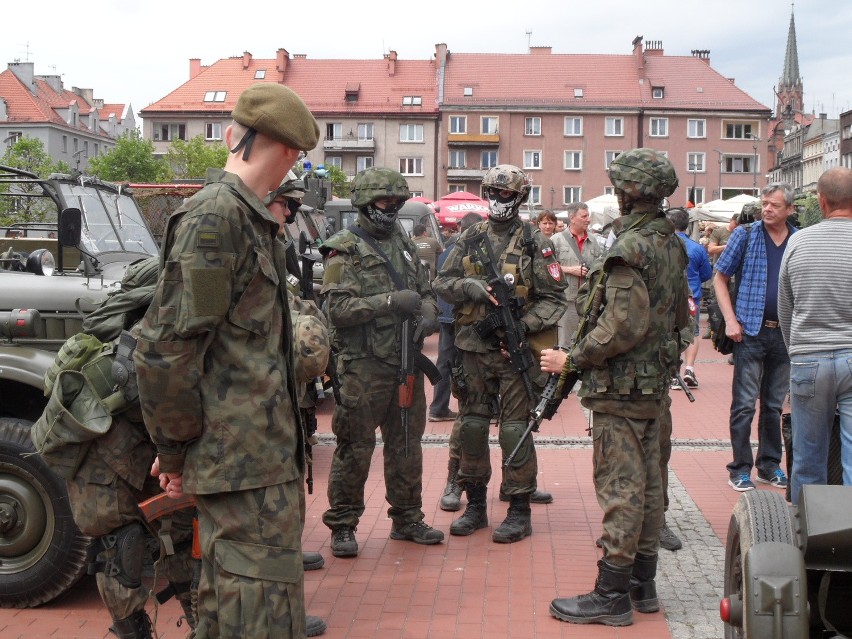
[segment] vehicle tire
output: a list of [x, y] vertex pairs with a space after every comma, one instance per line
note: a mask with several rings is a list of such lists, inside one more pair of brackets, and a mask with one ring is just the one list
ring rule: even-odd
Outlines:
[[[775, 492], [760, 490], [752, 490], [742, 494], [734, 507], [728, 530], [725, 555], [724, 597], [739, 597], [743, 607], [743, 619], [747, 618], [748, 597], [743, 584], [743, 559], [748, 551], [753, 545], [764, 542], [778, 542], [795, 545], [796, 539], [789, 508], [781, 494]], [[725, 639], [745, 639], [744, 628], [724, 623]]]
[[49, 602], [69, 589], [85, 573], [87, 549], [91, 540], [79, 531], [73, 520], [64, 481], [57, 477], [34, 451], [30, 438], [31, 422], [12, 418], [0, 418], [0, 607], [7, 608], [33, 607]]

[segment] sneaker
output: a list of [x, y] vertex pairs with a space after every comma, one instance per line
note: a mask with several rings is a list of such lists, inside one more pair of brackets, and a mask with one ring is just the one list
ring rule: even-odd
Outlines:
[[673, 390], [681, 390], [682, 388], [677, 378], [672, 378], [670, 385], [670, 389]]
[[684, 372], [683, 379], [686, 384], [689, 388], [697, 388], [699, 384], [696, 377], [694, 369], [687, 367]]
[[743, 473], [739, 475], [730, 478], [728, 483], [735, 491], [744, 492], [755, 489], [755, 484], [751, 481], [750, 474], [747, 473]]
[[394, 523], [390, 534], [390, 538], [396, 540], [406, 540], [425, 545], [430, 545], [440, 543], [444, 540], [444, 533], [427, 525], [422, 521], [405, 524], [400, 524]]
[[788, 482], [787, 478], [784, 472], [777, 467], [768, 477], [759, 471], [758, 470], [756, 478], [758, 482], [768, 484], [777, 488], [786, 489]]
[[433, 422], [441, 422], [454, 421], [458, 417], [458, 413], [451, 410], [449, 410], [443, 414], [437, 415], [430, 413], [428, 416], [428, 421]]
[[354, 557], [358, 555], [358, 545], [354, 535], [355, 528], [348, 526], [342, 526], [332, 531], [332, 536], [331, 547], [333, 556], [338, 557]]
[[671, 551], [675, 551], [682, 548], [682, 543], [678, 536], [669, 528], [667, 524], [664, 525], [659, 532], [659, 543], [661, 548]]

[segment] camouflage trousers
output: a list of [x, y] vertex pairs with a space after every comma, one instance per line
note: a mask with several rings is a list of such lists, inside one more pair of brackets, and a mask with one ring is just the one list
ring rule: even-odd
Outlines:
[[646, 419], [625, 417], [594, 411], [592, 421], [594, 481], [598, 502], [604, 513], [602, 541], [605, 556], [613, 565], [631, 565], [637, 552], [649, 555], [657, 555], [659, 544], [658, 534], [663, 512], [663, 498], [660, 475], [660, 443], [659, 418]]
[[[481, 423], [482, 419], [490, 420], [493, 412], [492, 401], [496, 394], [499, 398], [499, 439], [504, 459], [511, 451], [516, 443], [508, 430], [520, 424], [525, 428], [534, 400], [528, 399], [521, 376], [512, 368], [509, 360], [498, 351], [483, 353], [462, 351], [462, 362], [467, 390], [466, 396], [460, 399], [459, 436], [461, 440], [459, 482], [463, 487], [469, 482], [488, 484], [491, 476], [490, 452], [487, 437], [468, 438], [464, 431], [473, 422]], [[529, 454], [519, 453], [517, 463], [508, 468], [503, 467], [502, 487], [504, 492], [509, 495], [531, 493], [536, 489], [537, 461], [534, 445], [529, 437]]]
[[423, 373], [416, 374], [413, 404], [408, 411], [408, 450], [405, 454], [406, 436], [402, 425], [398, 397], [397, 367], [371, 359], [349, 361], [340, 376], [340, 404], [335, 409], [332, 421], [332, 429], [337, 441], [333, 457], [328, 487], [329, 509], [323, 514], [323, 522], [332, 530], [342, 526], [356, 527], [365, 509], [364, 491], [376, 442], [376, 427], [380, 429], [383, 442], [384, 478], [389, 517], [396, 523], [404, 524], [422, 521], [422, 456], [421, 439], [425, 430], [426, 408]]
[[219, 638], [278, 639], [305, 637], [305, 608], [301, 537], [304, 503], [302, 478], [290, 482], [241, 491], [196, 496], [202, 557], [202, 571], [198, 594], [198, 608], [199, 620], [195, 639]]
[[[671, 398], [667, 389], [661, 400], [662, 408], [659, 421], [660, 438], [660, 463], [661, 487], [664, 504], [663, 513], [667, 512], [669, 507], [668, 486], [668, 465], [671, 458], [672, 448], [672, 443], [671, 439], [673, 431], [673, 427], [671, 411]], [[662, 526], [665, 521], [661, 521]]]
[[[126, 525], [142, 521], [139, 503], [161, 492], [157, 479], [148, 474], [154, 455], [153, 446], [149, 443], [135, 446], [129, 457], [137, 467], [133, 472], [118, 474], [114, 467], [122, 467], [129, 459], [114, 459], [109, 454], [114, 451], [103, 441], [97, 441], [90, 449], [75, 478], [67, 483], [69, 499], [75, 523], [84, 534], [97, 538], [110, 534]], [[166, 578], [170, 583], [187, 585], [191, 582], [193, 566], [191, 555], [192, 525], [193, 512], [188, 509], [149, 524], [149, 529], [158, 534], [162, 526], [168, 528], [176, 553], [160, 559], [158, 575]], [[120, 620], [144, 609], [150, 592], [144, 583], [139, 587], [133, 588], [121, 584], [117, 579], [98, 571], [96, 578], [99, 592], [113, 620]], [[116, 547], [101, 552], [99, 562], [116, 560]], [[124, 422], [118, 421], [112, 428], [120, 428]], [[179, 596], [188, 598], [190, 593], [186, 592]]]

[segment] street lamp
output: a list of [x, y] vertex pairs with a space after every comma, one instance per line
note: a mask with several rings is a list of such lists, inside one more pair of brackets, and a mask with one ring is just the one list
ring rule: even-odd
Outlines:
[[713, 150], [718, 154], [719, 172], [719, 186], [718, 195], [719, 199], [723, 199], [722, 192], [722, 183], [723, 161], [723, 151], [714, 148]]
[[761, 142], [761, 138], [753, 134], [749, 134], [749, 136], [753, 142], [753, 165], [752, 169], [753, 177], [753, 193], [756, 197], [757, 191], [757, 187], [756, 183], [757, 175], [757, 164], [758, 156], [757, 151], [758, 147], [758, 143]]
[[688, 168], [693, 174], [693, 182], [691, 194], [689, 200], [695, 206], [697, 206], [696, 197], [696, 183], [697, 171], [701, 164], [693, 163], [689, 163]]

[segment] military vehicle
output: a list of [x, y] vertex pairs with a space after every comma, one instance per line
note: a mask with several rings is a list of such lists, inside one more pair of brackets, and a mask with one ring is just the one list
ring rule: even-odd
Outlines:
[[80, 533], [72, 519], [64, 483], [34, 452], [29, 430], [48, 403], [43, 393], [43, 375], [66, 339], [79, 332], [84, 315], [98, 307], [109, 293], [118, 289], [126, 267], [134, 261], [159, 254], [157, 244], [129, 190], [85, 175], [51, 175], [47, 180], [15, 168], [0, 166], [0, 209], [15, 221], [16, 211], [39, 209], [42, 222], [21, 222], [0, 228], [0, 429], [0, 607], [30, 607], [46, 603], [69, 589], [84, 574], [89, 539]]

